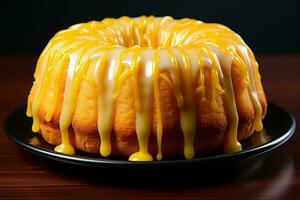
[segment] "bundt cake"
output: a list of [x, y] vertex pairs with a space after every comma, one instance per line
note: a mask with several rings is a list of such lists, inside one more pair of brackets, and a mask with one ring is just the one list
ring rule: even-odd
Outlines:
[[239, 142], [249, 137], [255, 131], [262, 131], [262, 119], [266, 112], [267, 105], [258, 70], [258, 65], [252, 52], [239, 35], [221, 24], [207, 23], [187, 18], [176, 20], [171, 17], [148, 17], [142, 16], [136, 18], [122, 17], [118, 19], [107, 18], [101, 21], [94, 21], [74, 25], [67, 29], [58, 32], [50, 41], [39, 57], [34, 75], [35, 80], [28, 98], [27, 115], [33, 118], [32, 132], [39, 132], [48, 143], [56, 145], [55, 151], [67, 154], [74, 154], [76, 150], [98, 154], [104, 157], [110, 156], [129, 157], [129, 161], [151, 161], [155, 157], [160, 160], [164, 157], [183, 156], [187, 159], [192, 159], [196, 154], [222, 149], [227, 153], [242, 151], [242, 147]]

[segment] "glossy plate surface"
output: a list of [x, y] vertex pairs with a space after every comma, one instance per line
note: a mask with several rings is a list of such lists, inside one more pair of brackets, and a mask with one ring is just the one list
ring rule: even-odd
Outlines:
[[294, 117], [275, 104], [269, 102], [268, 107], [268, 112], [263, 122], [265, 131], [262, 133], [256, 133], [248, 139], [242, 143], [244, 148], [241, 152], [228, 154], [217, 152], [199, 155], [192, 160], [186, 160], [182, 158], [174, 158], [171, 160], [167, 160], [148, 162], [130, 162], [124, 159], [117, 158], [105, 159], [98, 157], [100, 156], [85, 153], [77, 152], [76, 155], [66, 155], [59, 153], [53, 151], [54, 146], [48, 144], [43, 140], [39, 134], [34, 133], [31, 131], [32, 119], [25, 116], [25, 106], [22, 106], [9, 115], [5, 124], [5, 129], [8, 137], [22, 148], [39, 156], [58, 161], [77, 165], [107, 168], [126, 169], [145, 169], [179, 167], [197, 167], [210, 166], [218, 164], [234, 163], [258, 156], [270, 151], [284, 144], [293, 134], [295, 130], [296, 124]]

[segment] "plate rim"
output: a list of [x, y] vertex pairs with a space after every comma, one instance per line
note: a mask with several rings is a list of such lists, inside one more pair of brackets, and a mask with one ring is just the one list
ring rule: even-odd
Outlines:
[[133, 162], [126, 160], [117, 160], [101, 158], [88, 157], [86, 158], [82, 156], [74, 155], [69, 155], [56, 152], [35, 146], [24, 142], [9, 134], [9, 122], [14, 115], [21, 109], [25, 106], [23, 105], [14, 109], [6, 118], [4, 125], [4, 129], [8, 138], [18, 145], [20, 147], [26, 151], [45, 158], [62, 162], [67, 163], [84, 166], [104, 167], [105, 168], [112, 167], [116, 168], [133, 167], [148, 167], [157, 166], [161, 167], [173, 165], [179, 166], [196, 164], [200, 162], [206, 162], [210, 161], [219, 160], [234, 159], [238, 157], [245, 157], [249, 158], [253, 156], [257, 156], [271, 151], [287, 142], [293, 135], [296, 129], [296, 121], [294, 116], [283, 108], [271, 102], [268, 102], [268, 106], [274, 107], [285, 113], [289, 117], [291, 121], [291, 125], [287, 131], [279, 137], [262, 145], [256, 147], [252, 147], [235, 153], [221, 154], [209, 156], [195, 158], [190, 160], [181, 159], [175, 160], [145, 161]]

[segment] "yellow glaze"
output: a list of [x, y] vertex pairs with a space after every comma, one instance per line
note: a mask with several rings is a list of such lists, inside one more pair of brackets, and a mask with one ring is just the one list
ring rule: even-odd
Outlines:
[[[157, 121], [157, 128], [156, 133], [157, 131], [157, 136], [158, 152], [156, 158], [157, 160], [161, 160], [162, 158], [162, 152], [161, 148], [162, 140], [162, 129], [163, 129], [162, 125], [161, 112], [160, 103], [159, 84], [160, 72], [158, 56], [158, 50], [156, 50], [154, 56], [152, 70], [153, 68], [153, 81], [154, 93], [154, 97], [156, 105]], [[166, 77], [164, 78], [168, 81], [170, 80]], [[163, 75], [162, 73], [161, 75]]]
[[[136, 117], [136, 132], [140, 150], [129, 157], [129, 161], [149, 161], [154, 160], [148, 150], [148, 141], [151, 130], [153, 97], [155, 101], [157, 125], [155, 131], [157, 135], [157, 151], [156, 160], [163, 159], [162, 150], [163, 127], [162, 123], [159, 84], [160, 79], [164, 79], [170, 87], [177, 101], [177, 105], [180, 110], [180, 123], [184, 138], [184, 157], [191, 160], [194, 156], [194, 139], [197, 129], [196, 124], [196, 108], [195, 95], [200, 93], [203, 101], [210, 101], [211, 108], [217, 108], [218, 104], [216, 100], [217, 93], [222, 94], [226, 114], [229, 122], [225, 139], [224, 152], [236, 152], [242, 149], [237, 137], [238, 123], [239, 119], [236, 106], [231, 74], [231, 68], [233, 64], [237, 66], [243, 77], [243, 84], [248, 88], [255, 113], [253, 131], [259, 131], [263, 129], [262, 122], [262, 109], [254, 82], [252, 67], [259, 67], [250, 49], [238, 35], [223, 25], [203, 22], [191, 19], [174, 20], [170, 17], [148, 17], [143, 16], [135, 18], [123, 17], [117, 19], [107, 18], [101, 21], [94, 21], [75, 25], [59, 32], [53, 37], [39, 58], [35, 74], [36, 92], [28, 96], [27, 116], [33, 116], [32, 131], [39, 132], [39, 111], [48, 85], [51, 84], [50, 106], [46, 110], [45, 121], [50, 122], [57, 107], [59, 81], [66, 72], [66, 77], [61, 115], [59, 121], [60, 130], [62, 135], [62, 143], [56, 147], [55, 151], [68, 154], [74, 154], [75, 150], [69, 137], [69, 128], [72, 124], [73, 115], [76, 107], [77, 97], [81, 82], [86, 76], [87, 70], [92, 67], [94, 71], [94, 81], [97, 89], [98, 101], [98, 111], [97, 126], [101, 142], [100, 147], [100, 154], [105, 157], [110, 155], [111, 151], [110, 135], [112, 131], [115, 108], [115, 101], [119, 94], [124, 80], [129, 76], [133, 80]], [[207, 97], [204, 71], [205, 67], [210, 68], [211, 76], [211, 97]], [[198, 77], [200, 85], [194, 86]]]

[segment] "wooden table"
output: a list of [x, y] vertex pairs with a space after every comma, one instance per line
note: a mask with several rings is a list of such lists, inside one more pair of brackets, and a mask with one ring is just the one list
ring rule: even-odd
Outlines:
[[[32, 76], [37, 58], [36, 56], [14, 55], [1, 55], [0, 60], [0, 121], [1, 125], [0, 142], [0, 199], [79, 199], [86, 198], [111, 199], [115, 198], [134, 199], [150, 199], [154, 198], [177, 199], [197, 198], [212, 199], [300, 199], [300, 135], [298, 130], [290, 141], [282, 147], [251, 163], [248, 168], [230, 170], [226, 169], [218, 173], [214, 173], [213, 169], [204, 173], [193, 172], [186, 176], [181, 176], [183, 172], [178, 171], [170, 177], [160, 173], [149, 176], [142, 174], [131, 175], [126, 172], [111, 172], [99, 169], [79, 168], [37, 157], [20, 149], [5, 136], [4, 128], [4, 122], [8, 114], [18, 107], [26, 102], [28, 92], [32, 83]], [[258, 58], [265, 90], [269, 101], [276, 102], [294, 115], [299, 123], [300, 117], [300, 54], [290, 54], [286, 55], [259, 55]]]

